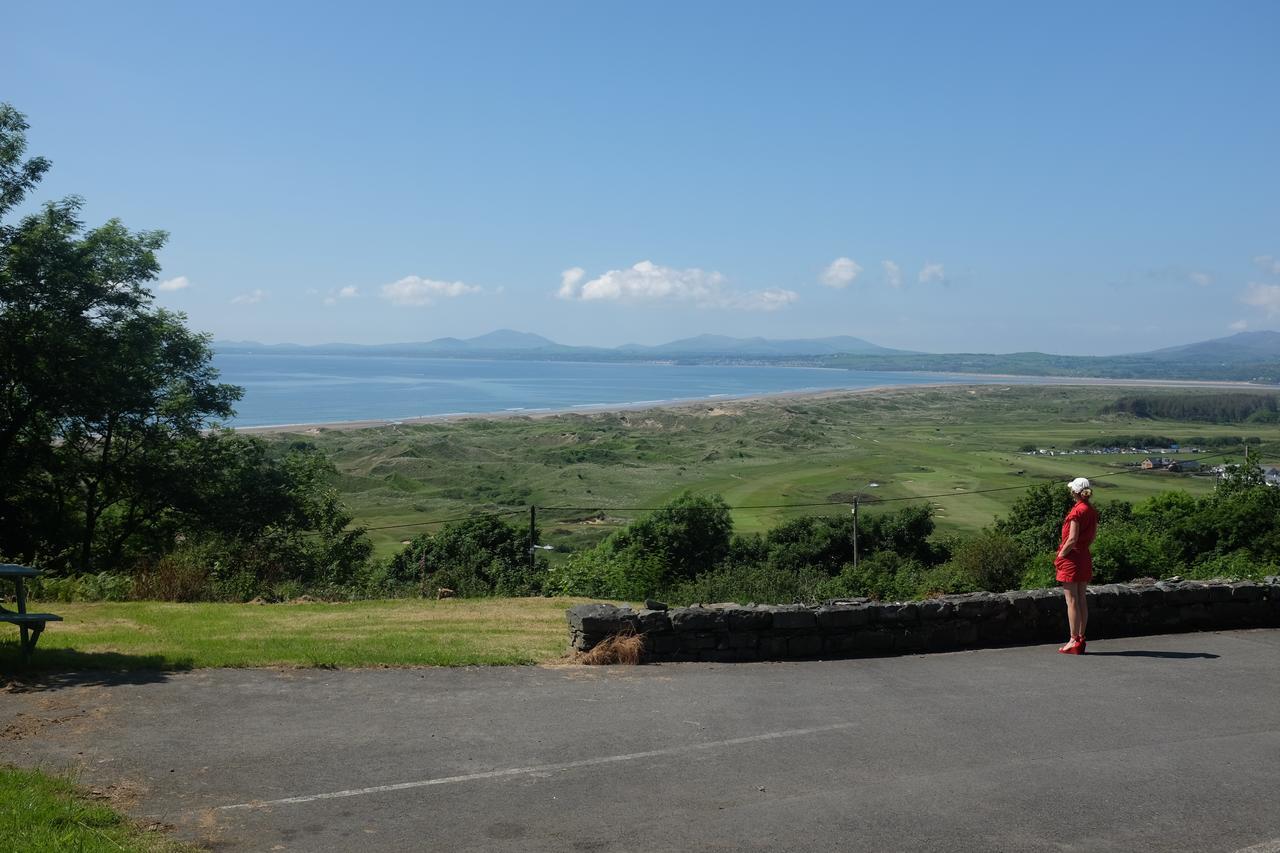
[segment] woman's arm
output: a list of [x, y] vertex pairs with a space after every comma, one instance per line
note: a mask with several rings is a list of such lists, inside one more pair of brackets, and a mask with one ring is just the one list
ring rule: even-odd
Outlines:
[[1059, 551], [1058, 557], [1062, 558], [1068, 555], [1075, 549], [1079, 530], [1079, 525], [1076, 519], [1070, 520], [1068, 536]]

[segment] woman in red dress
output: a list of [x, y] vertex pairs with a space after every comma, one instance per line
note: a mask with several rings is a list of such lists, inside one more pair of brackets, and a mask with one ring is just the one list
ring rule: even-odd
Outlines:
[[1084, 478], [1076, 478], [1068, 486], [1075, 503], [1065, 518], [1062, 528], [1060, 545], [1055, 562], [1056, 578], [1062, 583], [1066, 599], [1071, 639], [1057, 651], [1066, 654], [1084, 654], [1086, 645], [1085, 634], [1087, 619], [1087, 586], [1093, 575], [1090, 548], [1096, 535], [1098, 514], [1090, 503], [1092, 491], [1089, 481]]

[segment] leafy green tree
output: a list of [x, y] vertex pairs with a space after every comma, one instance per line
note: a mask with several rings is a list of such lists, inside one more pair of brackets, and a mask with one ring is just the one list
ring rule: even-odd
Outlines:
[[1030, 552], [1054, 549], [1059, 545], [1062, 523], [1073, 504], [1073, 500], [1066, 486], [1060, 483], [1043, 483], [1028, 488], [1024, 494], [1014, 502], [1006, 516], [995, 521], [994, 530], [1015, 539]]
[[448, 587], [465, 596], [498, 595], [527, 595], [541, 593], [547, 568], [545, 561], [540, 558], [530, 562], [528, 529], [516, 527], [495, 516], [484, 516], [445, 525], [438, 533], [417, 535], [392, 561], [391, 572], [398, 581], [419, 581], [425, 589], [428, 585]]
[[[100, 554], [114, 549], [99, 536], [105, 526], [127, 531], [145, 515], [139, 488], [168, 465], [174, 441], [194, 437], [209, 420], [229, 417], [240, 389], [217, 383], [207, 339], [184, 328], [184, 317], [154, 308], [146, 285], [159, 271], [156, 253], [166, 240], [162, 231], [129, 232], [117, 219], [87, 231], [78, 215], [83, 202], [74, 197], [50, 203], [12, 224], [0, 219], [0, 548], [9, 554], [62, 553], [79, 571], [91, 570]], [[24, 161], [26, 121], [5, 104], [0, 107], [0, 217], [6, 216], [23, 200], [49, 166], [41, 157]]]
[[1028, 552], [1024, 545], [1012, 536], [992, 529], [987, 529], [974, 536], [959, 540], [947, 567], [962, 577], [970, 579], [978, 589], [995, 592], [999, 592], [1017, 588], [1028, 566]]
[[625, 529], [614, 534], [602, 544], [615, 559], [628, 559], [647, 565], [655, 557], [665, 569], [664, 581], [690, 579], [721, 564], [730, 553], [733, 525], [729, 507], [719, 495], [702, 496], [687, 491], [665, 506], [635, 521]]

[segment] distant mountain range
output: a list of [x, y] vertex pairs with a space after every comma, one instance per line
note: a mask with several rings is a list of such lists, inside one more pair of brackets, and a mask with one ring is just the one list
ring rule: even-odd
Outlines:
[[418, 354], [521, 354], [530, 356], [538, 354], [615, 354], [651, 357], [709, 356], [714, 357], [795, 356], [816, 356], [840, 354], [898, 354], [906, 351], [881, 347], [859, 338], [847, 336], [789, 340], [773, 340], [760, 337], [738, 338], [715, 335], [702, 335], [659, 345], [628, 344], [612, 348], [567, 346], [536, 334], [503, 329], [468, 339], [449, 337], [420, 342], [368, 345], [337, 343], [316, 345], [276, 344], [271, 345], [241, 341], [216, 341], [214, 349], [220, 352], [265, 351], [278, 352], [305, 352], [317, 354], [391, 353]]
[[1231, 336], [1137, 354], [1139, 356], [1163, 361], [1208, 360], [1235, 363], [1256, 363], [1280, 360], [1280, 331], [1254, 331], [1239, 333]]
[[539, 335], [503, 329], [470, 339], [444, 338], [423, 342], [371, 345], [344, 344], [304, 345], [223, 341], [213, 342], [217, 353], [283, 353], [343, 355], [381, 355], [562, 360], [621, 361], [656, 360], [709, 363], [764, 362], [885, 371], [914, 371], [1117, 378], [1226, 380], [1280, 384], [1280, 331], [1243, 332], [1227, 337], [1140, 353], [1111, 356], [1069, 356], [1030, 352], [997, 354], [967, 353], [936, 354], [891, 349], [851, 336], [780, 340], [702, 335], [653, 346], [630, 344], [612, 348], [566, 346]]

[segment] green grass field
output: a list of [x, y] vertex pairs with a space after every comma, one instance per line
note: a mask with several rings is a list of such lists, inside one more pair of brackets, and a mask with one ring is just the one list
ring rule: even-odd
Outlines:
[[[1020, 485], [1048, 478], [1099, 477], [1098, 498], [1138, 501], [1170, 487], [1200, 494], [1212, 489], [1212, 478], [1180, 475], [1116, 473], [1140, 457], [1096, 456], [1047, 457], [1019, 454], [1022, 445], [1065, 448], [1081, 438], [1130, 433], [1163, 434], [1184, 440], [1192, 436], [1251, 435], [1280, 446], [1280, 425], [1220, 425], [1140, 419], [1127, 415], [1100, 415], [1101, 408], [1134, 388], [999, 385], [895, 390], [861, 394], [711, 403], [672, 409], [497, 419], [352, 430], [319, 429], [275, 439], [312, 441], [331, 454], [341, 473], [338, 485], [359, 522], [372, 528], [410, 525], [370, 531], [379, 554], [391, 554], [417, 532], [434, 529], [425, 520], [538, 505], [542, 539], [564, 551], [594, 542], [638, 513], [611, 508], [658, 506], [684, 490], [721, 494], [734, 507], [838, 501], [834, 508], [735, 509], [736, 530], [761, 531], [800, 513], [847, 513], [854, 494], [865, 501], [906, 499]], [[1018, 490], [981, 495], [931, 498], [940, 532], [972, 531], [988, 524], [1020, 495]]]
[[[63, 622], [49, 624], [26, 670], [129, 669], [184, 669], [204, 667], [313, 666], [505, 665], [550, 662], [565, 656], [568, 638], [564, 611], [581, 600], [561, 598], [433, 600], [418, 599], [327, 604], [274, 605], [141, 602], [77, 604], [55, 603], [44, 607], [65, 617]], [[0, 642], [0, 670], [12, 672], [20, 669], [15, 630]]]
[[106, 805], [92, 801], [67, 778], [48, 774], [39, 771], [0, 766], [0, 849], [8, 851], [65, 851], [69, 853], [121, 853], [178, 853], [197, 849], [173, 841], [163, 834], [145, 831]]

